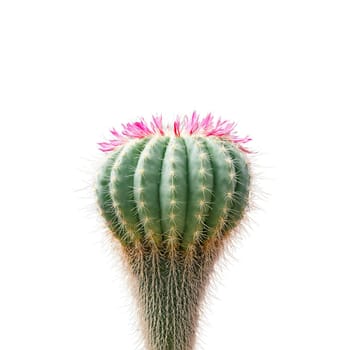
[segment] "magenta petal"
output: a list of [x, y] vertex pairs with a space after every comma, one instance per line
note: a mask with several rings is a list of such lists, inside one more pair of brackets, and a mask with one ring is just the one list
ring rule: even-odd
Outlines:
[[176, 120], [174, 123], [174, 128], [173, 126], [175, 136], [179, 137], [180, 135], [180, 119], [178, 116]]
[[111, 129], [110, 132], [111, 132], [113, 136], [118, 137], [122, 136], [115, 130], [115, 128]]
[[99, 147], [100, 150], [104, 152], [108, 152], [114, 149], [113, 148], [113, 147], [107, 143], [101, 142], [103, 143], [98, 143]]
[[159, 135], [164, 135], [164, 131], [162, 123], [162, 116], [153, 116], [152, 118], [153, 122], [151, 122], [151, 127], [154, 134], [159, 133], [161, 134]]
[[189, 133], [192, 134], [194, 133], [198, 130], [199, 126], [199, 115], [194, 111], [192, 115], [190, 126], [190, 128]]

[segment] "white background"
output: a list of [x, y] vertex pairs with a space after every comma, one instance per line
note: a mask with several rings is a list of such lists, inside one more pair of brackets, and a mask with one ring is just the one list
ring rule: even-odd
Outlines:
[[101, 158], [95, 143], [106, 139], [110, 128], [138, 117], [161, 113], [169, 118], [195, 110], [202, 115], [209, 113], [239, 122], [239, 130], [254, 137], [250, 146], [259, 151], [260, 187], [269, 195], [259, 203], [262, 210], [251, 214], [255, 222], [234, 253], [226, 262], [214, 287], [203, 319], [197, 348], [202, 350], [291, 349], [350, 349], [350, 302], [349, 175], [350, 59], [350, 14], [348, 1], [164, 1], [5, 1], [0, 4], [0, 198], [1, 208], [0, 231], [0, 348], [5, 350], [22, 349], [50, 350], [75, 349], [142, 349], [124, 274], [108, 249], [91, 194], [94, 176]]

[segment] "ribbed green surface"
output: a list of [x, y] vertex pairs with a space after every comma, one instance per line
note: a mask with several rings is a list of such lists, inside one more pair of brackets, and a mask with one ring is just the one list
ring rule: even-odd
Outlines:
[[192, 244], [200, 244], [209, 237], [217, 236], [234, 228], [242, 217], [248, 202], [250, 176], [246, 160], [240, 151], [231, 142], [215, 137], [185, 136], [181, 137], [169, 136], [154, 136], [130, 142], [119, 147], [108, 159], [102, 170], [97, 182], [98, 203], [110, 229], [124, 242], [144, 239], [157, 245], [165, 241], [173, 247], [181, 246], [185, 249]]
[[234, 165], [236, 176], [236, 183], [233, 194], [232, 202], [227, 220], [226, 226], [228, 230], [234, 229], [243, 217], [245, 209], [248, 204], [249, 193], [250, 177], [248, 166], [241, 152], [237, 150], [237, 148], [230, 144], [225, 145], [228, 150], [230, 156]]
[[182, 240], [185, 247], [189, 244], [203, 240], [203, 231], [205, 222], [210, 208], [213, 189], [213, 173], [209, 157], [204, 140], [203, 138], [195, 137], [186, 137], [184, 138], [187, 150], [188, 174], [187, 178], [188, 184], [187, 190], [188, 196], [186, 214], [186, 222]]
[[160, 190], [161, 224], [163, 236], [170, 244], [176, 245], [180, 242], [185, 226], [187, 199], [187, 190], [188, 186], [187, 182], [187, 172], [188, 172], [186, 147], [183, 138], [172, 137], [169, 142], [164, 156], [160, 186]]
[[110, 190], [114, 208], [115, 208], [119, 221], [122, 225], [129, 239], [134, 240], [141, 238], [141, 229], [139, 223], [139, 219], [135, 209], [134, 190], [134, 176], [139, 157], [146, 144], [146, 138], [130, 144], [123, 147], [112, 167], [111, 175]]
[[160, 199], [160, 185], [162, 173], [162, 165], [164, 156], [169, 139], [168, 137], [161, 137], [157, 138], [153, 137], [146, 145], [140, 156], [134, 176], [134, 186], [135, 200], [138, 214], [140, 219], [140, 223], [144, 230], [145, 237], [152, 242], [159, 244], [162, 240], [161, 216]]
[[119, 240], [124, 244], [129, 243], [127, 239], [126, 233], [119, 221], [112, 201], [110, 188], [111, 180], [111, 174], [112, 168], [117, 158], [121, 151], [121, 149], [117, 149], [115, 153], [111, 154], [102, 168], [98, 176], [96, 183], [96, 187], [97, 201], [102, 215], [105, 220], [108, 227]]

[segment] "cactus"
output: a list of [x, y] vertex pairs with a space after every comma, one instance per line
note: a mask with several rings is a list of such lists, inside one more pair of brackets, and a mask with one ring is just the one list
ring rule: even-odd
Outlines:
[[245, 215], [249, 203], [250, 187], [249, 163], [245, 154], [249, 152], [244, 145], [250, 138], [239, 138], [234, 130], [236, 124], [219, 120], [215, 122], [212, 114], [202, 119], [194, 112], [191, 118], [177, 118], [172, 125], [163, 126], [162, 117], [156, 117], [148, 124], [143, 118], [139, 122], [126, 124], [122, 133], [112, 130], [114, 139], [99, 144], [101, 149], [109, 155], [98, 177], [96, 190], [100, 211], [110, 231], [121, 243], [121, 250], [133, 282], [147, 350], [190, 350], [194, 347], [200, 309], [215, 262], [221, 254], [227, 240], [233, 237], [240, 222]]

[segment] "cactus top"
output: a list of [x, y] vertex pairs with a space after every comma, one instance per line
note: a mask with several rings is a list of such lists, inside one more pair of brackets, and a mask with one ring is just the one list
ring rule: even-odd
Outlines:
[[246, 158], [243, 153], [249, 151], [245, 146], [250, 137], [238, 138], [234, 129], [237, 124], [219, 120], [215, 122], [211, 114], [202, 119], [194, 112], [191, 118], [176, 119], [172, 125], [163, 126], [162, 117], [153, 117], [152, 122], [148, 123], [142, 118], [139, 122], [124, 124], [121, 134], [114, 129], [111, 131], [115, 139], [99, 144], [102, 151], [111, 153], [101, 171], [97, 181], [96, 192], [101, 213], [109, 228], [120, 241], [128, 245], [138, 242], [150, 242], [159, 247], [165, 243], [174, 249], [178, 247], [187, 248], [202, 243], [211, 237], [221, 237], [234, 229], [243, 217], [248, 203], [250, 176]]
[[209, 136], [216, 136], [228, 140], [237, 145], [239, 149], [247, 153], [251, 153], [244, 145], [252, 139], [249, 136], [239, 137], [235, 131], [236, 123], [227, 121], [220, 118], [216, 120], [210, 112], [206, 117], [201, 119], [197, 113], [194, 111], [190, 119], [186, 116], [183, 118], [177, 117], [173, 124], [164, 125], [163, 123], [162, 116], [153, 116], [152, 121], [148, 123], [143, 117], [139, 121], [132, 123], [122, 124], [123, 130], [119, 132], [113, 128], [110, 131], [114, 138], [106, 142], [102, 142], [98, 143], [100, 150], [104, 152], [108, 152], [113, 151], [116, 147], [127, 143], [130, 139], [143, 138], [153, 135], [173, 135], [178, 137], [182, 135], [198, 135], [206, 137]]

